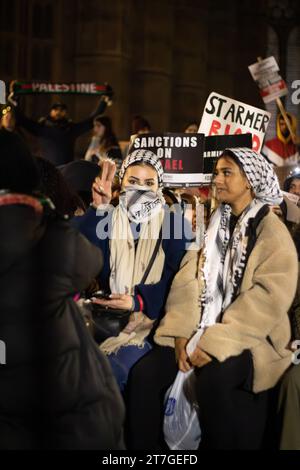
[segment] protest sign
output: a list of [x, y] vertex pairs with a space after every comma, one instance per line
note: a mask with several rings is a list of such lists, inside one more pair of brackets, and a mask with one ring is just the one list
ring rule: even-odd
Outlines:
[[0, 104], [6, 104], [6, 90], [5, 83], [4, 81], [0, 80]]
[[265, 103], [268, 103], [274, 100], [276, 100], [277, 105], [289, 131], [294, 145], [298, 139], [292, 128], [291, 123], [287, 115], [283, 104], [281, 101], [280, 97], [286, 95], [288, 91], [286, 84], [279, 74], [279, 68], [274, 57], [272, 56], [264, 60], [258, 57], [258, 62], [248, 67], [252, 76], [259, 86], [260, 93]]
[[109, 85], [101, 85], [94, 83], [60, 83], [38, 82], [28, 82], [14, 81], [12, 84], [11, 91], [14, 95], [41, 94], [68, 94], [91, 95], [103, 95], [112, 96], [112, 90]]
[[275, 100], [280, 97], [288, 94], [288, 90], [287, 86], [285, 82], [282, 78], [279, 73], [279, 67], [274, 57], [272, 56], [265, 59], [259, 61], [249, 66], [248, 68], [254, 80], [257, 84], [259, 88], [261, 96], [265, 104]]
[[181, 187], [198, 186], [202, 184], [203, 178], [203, 162], [204, 138], [203, 134], [169, 133], [163, 134], [147, 134], [137, 135], [132, 141], [128, 153], [141, 149], [146, 149], [151, 151], [159, 157], [164, 169], [164, 185], [167, 187]]
[[207, 136], [220, 135], [235, 135], [248, 133], [252, 134], [252, 147], [254, 151], [260, 152], [264, 137], [271, 117], [271, 113], [265, 111], [214, 92], [212, 92], [207, 99], [198, 132], [203, 133]]

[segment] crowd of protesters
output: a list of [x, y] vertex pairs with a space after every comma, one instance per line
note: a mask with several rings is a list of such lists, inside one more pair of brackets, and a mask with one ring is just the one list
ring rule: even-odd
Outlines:
[[[55, 102], [46, 118], [38, 122], [26, 117], [19, 106], [5, 107], [2, 113], [0, 135], [0, 339], [6, 343], [7, 363], [0, 366], [0, 449], [129, 449], [162, 450], [168, 448], [164, 434], [165, 396], [179, 372], [194, 371], [194, 389], [201, 434], [199, 449], [300, 449], [300, 369], [295, 358], [293, 341], [300, 338], [300, 294], [298, 271], [300, 252], [300, 208], [283, 195], [273, 167], [264, 156], [247, 148], [227, 149], [216, 159], [211, 188], [172, 190], [163, 187], [163, 168], [157, 156], [149, 150], [136, 150], [126, 155], [122, 154], [109, 117], [103, 115], [106, 101], [101, 99], [95, 112], [86, 120], [75, 124], [68, 118], [66, 105]], [[120, 332], [98, 339], [93, 314], [97, 312], [128, 312], [127, 320]], [[84, 157], [74, 161], [75, 138], [93, 128], [93, 135]], [[32, 157], [23, 135], [14, 132], [18, 126], [34, 134], [41, 142], [41, 154]], [[288, 195], [300, 196], [300, 173], [296, 169], [287, 177], [283, 188]], [[151, 132], [150, 123], [141, 116], [134, 116], [131, 134]], [[197, 122], [192, 121], [183, 131], [197, 133]], [[204, 243], [199, 247], [196, 243], [198, 229], [204, 232]], [[204, 206], [204, 217], [198, 222], [196, 215], [198, 205]], [[296, 216], [289, 217], [290, 203]]]

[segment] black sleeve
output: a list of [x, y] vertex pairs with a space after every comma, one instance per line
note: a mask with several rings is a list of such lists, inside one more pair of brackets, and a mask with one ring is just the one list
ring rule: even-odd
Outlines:
[[15, 116], [17, 125], [19, 125], [32, 134], [36, 136], [39, 136], [43, 127], [41, 124], [31, 119], [24, 115], [20, 108], [20, 107], [19, 103], [14, 109]]
[[76, 290], [79, 292], [86, 288], [89, 283], [99, 274], [103, 266], [103, 256], [101, 250], [97, 247], [91, 243], [82, 235], [76, 231], [76, 236], [74, 256], [74, 262], [73, 271], [74, 275], [73, 280], [73, 284]]
[[76, 229], [70, 226], [69, 222], [61, 221], [55, 221], [49, 225], [43, 240], [45, 264], [44, 270], [47, 274], [48, 282], [52, 287], [47, 289], [47, 297], [54, 301], [58, 296], [73, 295], [86, 289], [94, 278], [98, 276], [103, 266], [103, 258], [101, 249], [91, 243]]

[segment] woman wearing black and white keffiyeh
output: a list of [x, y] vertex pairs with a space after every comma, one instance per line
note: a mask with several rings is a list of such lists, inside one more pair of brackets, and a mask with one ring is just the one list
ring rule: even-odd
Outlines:
[[[222, 448], [259, 448], [262, 444], [269, 396], [265, 390], [276, 383], [283, 371], [272, 376], [265, 360], [268, 352], [265, 348], [284, 349], [288, 344], [289, 334], [284, 335], [288, 321], [287, 309], [281, 304], [280, 315], [276, 314], [276, 298], [272, 290], [281, 290], [281, 296], [286, 295], [286, 307], [292, 299], [297, 270], [288, 268], [277, 270], [277, 266], [266, 260], [267, 249], [261, 251], [261, 256], [255, 257], [257, 245], [261, 243], [265, 232], [269, 238], [265, 243], [290, 246], [285, 239], [289, 236], [285, 232], [280, 240], [276, 231], [272, 237], [271, 228], [274, 219], [278, 221], [270, 211], [269, 206], [280, 205], [282, 197], [277, 178], [272, 168], [262, 156], [249, 149], [227, 149], [216, 162], [213, 181], [219, 206], [213, 215], [208, 228], [203, 253], [203, 275], [204, 287], [201, 298], [202, 314], [199, 329], [186, 348], [192, 365], [198, 368], [197, 394], [200, 408], [200, 425], [202, 424], [204, 446]], [[285, 275], [293, 287], [286, 292], [278, 280]], [[295, 266], [296, 260], [294, 251], [291, 245], [292, 254], [291, 265]], [[248, 289], [242, 288], [252, 272], [251, 286], [248, 280]], [[260, 278], [259, 271], [265, 262], [266, 268]], [[201, 422], [201, 409], [207, 409]], [[272, 274], [278, 281], [272, 284]], [[264, 290], [264, 297], [256, 290]], [[269, 382], [262, 377], [270, 375]], [[212, 328], [218, 328], [215, 336]], [[283, 330], [275, 333], [276, 327]], [[211, 341], [217, 344], [210, 348]], [[286, 232], [283, 224], [279, 228]], [[283, 368], [288, 368], [289, 360]], [[201, 380], [206, 384], [199, 386]], [[278, 363], [283, 357], [277, 357]], [[285, 350], [285, 358], [289, 353]], [[207, 368], [202, 366], [210, 364]]]
[[[160, 363], [164, 366], [164, 376], [159, 384], [149, 388], [150, 364], [147, 371], [147, 407], [151, 408], [151, 404], [173, 383], [178, 371], [187, 372], [194, 368], [195, 390], [201, 429], [201, 446], [206, 449], [258, 449], [262, 447], [266, 425], [269, 396], [268, 390], [273, 388], [291, 363], [292, 353], [288, 348], [290, 340], [290, 328], [288, 314], [296, 289], [298, 271], [296, 250], [287, 229], [277, 216], [270, 210], [270, 206], [278, 205], [282, 199], [278, 181], [272, 168], [263, 157], [249, 148], [226, 149], [217, 160], [213, 177], [213, 181], [219, 205], [212, 216], [206, 233], [204, 246], [199, 255], [188, 252], [181, 264], [181, 268], [174, 279], [166, 306], [166, 313], [155, 334], [156, 353], [155, 375], [160, 377]], [[149, 428], [155, 436], [155, 417], [154, 412], [144, 424], [149, 436]], [[133, 371], [132, 379], [142, 381], [142, 360]], [[138, 441], [141, 447], [143, 438], [140, 432]], [[177, 372], [174, 366], [176, 357], [178, 367]]]
[[201, 301], [203, 311], [201, 325], [204, 329], [220, 320], [223, 313], [238, 294], [247, 260], [255, 242], [253, 229], [269, 211], [269, 206], [279, 205], [283, 200], [277, 178], [270, 164], [260, 155], [249, 149], [236, 148], [226, 150], [216, 163], [213, 179], [217, 200], [220, 204], [211, 219], [206, 235], [204, 253], [205, 260], [203, 270], [205, 286]]
[[107, 355], [121, 390], [125, 389], [129, 372], [134, 363], [140, 359], [152, 349], [152, 339], [150, 335], [164, 312], [164, 305], [173, 278], [178, 269], [185, 252], [186, 240], [184, 233], [179, 238], [176, 233], [183, 225], [184, 218], [180, 209], [176, 214], [168, 211], [162, 194], [163, 184], [163, 167], [158, 157], [150, 150], [140, 149], [130, 153], [123, 162], [119, 175], [121, 189], [118, 206], [107, 209], [106, 205], [110, 202], [112, 185], [115, 169], [114, 162], [103, 161], [101, 177], [97, 177], [93, 185], [93, 206], [81, 217], [76, 220], [76, 227], [101, 249], [103, 254], [103, 269], [98, 279], [100, 285], [110, 298], [92, 298], [93, 303], [109, 309], [113, 316], [113, 310], [131, 310], [130, 321], [118, 336], [111, 336], [101, 342], [100, 349]]

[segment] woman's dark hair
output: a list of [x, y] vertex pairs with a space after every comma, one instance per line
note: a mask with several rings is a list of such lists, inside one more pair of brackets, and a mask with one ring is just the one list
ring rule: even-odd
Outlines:
[[284, 182], [283, 189], [285, 192], [289, 192], [290, 190], [291, 185], [294, 179], [300, 179], [300, 175], [299, 173], [295, 173], [294, 177], [293, 175], [286, 178], [286, 180]]
[[102, 124], [105, 128], [104, 134], [101, 140], [101, 145], [106, 149], [119, 145], [115, 134], [113, 130], [111, 118], [107, 116], [97, 116], [93, 121]]
[[144, 117], [139, 115], [135, 115], [132, 120], [132, 124], [131, 127], [132, 127], [131, 132], [133, 134], [138, 134], [138, 132], [142, 130], [147, 129], [150, 131], [151, 131], [151, 127], [149, 123]]
[[189, 122], [184, 126], [183, 132], [185, 132], [187, 128], [191, 126], [192, 125], [198, 126], [197, 127], [198, 130], [199, 125], [198, 121], [194, 120]]

